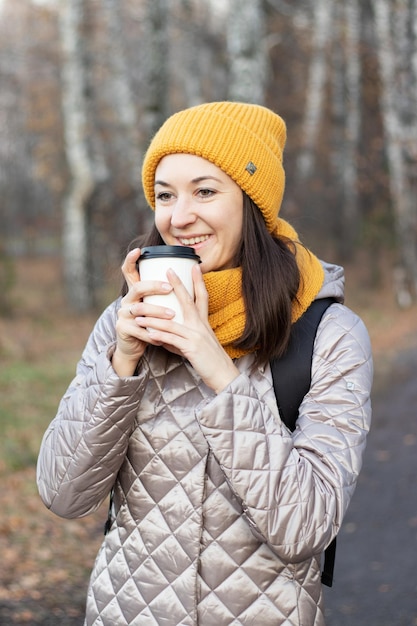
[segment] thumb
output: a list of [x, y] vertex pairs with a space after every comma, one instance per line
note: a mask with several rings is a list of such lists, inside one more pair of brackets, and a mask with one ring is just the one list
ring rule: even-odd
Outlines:
[[208, 320], [208, 307], [209, 299], [207, 290], [204, 281], [200, 266], [201, 265], [197, 264], [192, 268], [192, 275], [194, 287], [195, 301], [196, 307], [198, 311], [200, 318], [204, 320]]

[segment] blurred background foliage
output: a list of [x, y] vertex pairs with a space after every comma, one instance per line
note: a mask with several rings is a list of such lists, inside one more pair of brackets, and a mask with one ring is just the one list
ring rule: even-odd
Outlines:
[[389, 287], [400, 305], [407, 306], [416, 299], [417, 271], [416, 183], [417, 179], [417, 91], [416, 0], [299, 0], [60, 0], [0, 0], [0, 253], [0, 312], [7, 312], [6, 298], [12, 277], [10, 259], [27, 255], [49, 255], [63, 262], [68, 301], [79, 312], [94, 307], [108, 267], [118, 266], [129, 241], [148, 228], [151, 215], [140, 190], [140, 163], [151, 136], [169, 114], [199, 102], [226, 99], [263, 103], [283, 116], [289, 128], [285, 160], [287, 188], [281, 215], [293, 222], [303, 238], [320, 256], [344, 263], [358, 262], [367, 266], [370, 289], [381, 284], [381, 266], [390, 273]]

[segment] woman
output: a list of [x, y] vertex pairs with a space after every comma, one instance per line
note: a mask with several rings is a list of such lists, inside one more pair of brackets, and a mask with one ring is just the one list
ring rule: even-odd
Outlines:
[[[73, 519], [96, 510], [114, 487], [111, 525], [95, 563], [88, 592], [86, 625], [149, 624], [219, 626], [234, 624], [318, 626], [324, 624], [320, 569], [320, 555], [338, 531], [356, 484], [370, 422], [371, 355], [367, 332], [361, 320], [343, 305], [343, 269], [321, 262], [299, 243], [294, 229], [278, 216], [284, 188], [282, 154], [287, 134], [283, 120], [272, 111], [256, 105], [224, 102], [199, 105], [168, 118], [152, 141], [143, 162], [142, 178], [146, 198], [155, 212], [155, 228], [145, 243], [193, 246], [202, 262], [193, 269], [194, 301], [172, 270], [166, 282], [141, 281], [136, 267], [141, 248], [131, 249], [122, 265], [125, 291], [100, 317], [88, 341], [76, 374], [42, 443], [38, 465], [38, 483], [42, 499], [52, 512]], [[335, 299], [322, 318], [315, 340], [311, 386], [300, 407], [296, 431], [291, 434], [280, 419], [271, 379], [270, 360], [285, 353], [292, 325], [304, 313], [313, 300], [330, 296]], [[145, 295], [175, 291], [183, 309], [184, 324], [172, 321], [174, 311], [142, 302]]]

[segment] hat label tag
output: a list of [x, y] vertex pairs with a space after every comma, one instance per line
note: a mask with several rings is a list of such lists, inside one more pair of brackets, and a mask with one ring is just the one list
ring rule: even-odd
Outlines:
[[257, 167], [255, 165], [252, 161], [249, 161], [245, 168], [247, 172], [251, 175], [252, 175], [257, 171]]

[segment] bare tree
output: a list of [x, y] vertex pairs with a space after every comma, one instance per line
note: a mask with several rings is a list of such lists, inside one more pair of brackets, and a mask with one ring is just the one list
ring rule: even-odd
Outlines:
[[263, 4], [261, 0], [232, 0], [230, 4], [227, 31], [227, 44], [230, 68], [229, 100], [242, 101], [263, 104], [265, 99], [266, 77], [266, 39]]
[[[285, 158], [288, 176], [287, 204], [308, 236], [323, 236], [323, 246], [331, 236], [346, 257], [355, 246], [360, 225], [368, 243], [385, 252], [391, 234], [389, 210], [392, 205], [401, 269], [395, 273], [399, 301], [407, 305], [417, 294], [416, 196], [417, 178], [417, 0], [352, 0], [348, 2], [272, 0], [171, 0], [102, 0], [67, 0], [45, 4], [4, 0], [0, 20], [0, 208], [7, 251], [41, 253], [39, 232], [48, 234], [41, 240], [56, 252], [61, 222], [54, 209], [59, 202], [63, 207], [63, 253], [70, 303], [79, 310], [89, 306], [105, 270], [133, 236], [148, 227], [150, 212], [143, 210], [140, 189], [140, 160], [151, 136], [172, 111], [204, 100], [231, 99], [267, 103], [281, 112], [291, 130]], [[58, 51], [57, 22], [60, 14], [62, 58]], [[105, 258], [97, 266], [96, 250]], [[63, 116], [58, 105], [62, 94]], [[380, 76], [376, 74], [378, 52]]]
[[306, 101], [304, 117], [302, 128], [302, 145], [300, 154], [297, 161], [297, 178], [298, 184], [303, 184], [313, 172], [315, 152], [317, 148], [317, 139], [321, 124], [324, 107], [324, 92], [327, 75], [327, 53], [332, 31], [332, 0], [317, 0], [314, 6], [314, 17], [312, 51], [309, 69], [309, 75], [306, 90]]
[[70, 183], [63, 201], [64, 214], [63, 233], [63, 251], [64, 273], [70, 305], [77, 311], [87, 310], [93, 305], [89, 277], [88, 214], [89, 203], [95, 187], [95, 175], [87, 141], [88, 133], [85, 64], [82, 30], [85, 6], [85, 0], [63, 0], [60, 9], [60, 23], [62, 47], [62, 102], [64, 122], [66, 157], [70, 174]]
[[114, 243], [117, 249], [121, 239], [125, 244], [127, 239], [133, 239], [136, 234], [136, 226], [141, 232], [147, 229], [146, 218], [148, 212], [143, 210], [145, 203], [140, 180], [140, 163], [145, 147], [141, 141], [140, 121], [138, 109], [131, 83], [123, 21], [122, 6], [119, 0], [105, 0], [102, 5], [107, 24], [106, 35], [107, 40], [106, 61], [109, 70], [108, 89], [108, 101], [113, 113], [112, 138], [112, 150], [117, 166], [110, 177], [110, 184], [124, 191], [116, 198], [114, 191], [109, 193], [113, 203], [117, 203], [117, 216], [116, 223], [117, 239]]
[[200, 64], [200, 43], [199, 32], [196, 20], [196, 13], [201, 11], [201, 23], [206, 24], [206, 19], [207, 7], [191, 0], [179, 0], [175, 18], [173, 26], [175, 26], [175, 39], [179, 41], [176, 54], [170, 54], [170, 76], [175, 77], [174, 81], [181, 86], [181, 105], [177, 108], [182, 108], [182, 106], [192, 106], [201, 103], [202, 99], [202, 90]]
[[360, 19], [359, 4], [358, 0], [353, 0], [343, 4], [346, 28], [345, 54], [346, 58], [346, 82], [347, 104], [344, 145], [344, 165], [342, 173], [344, 231], [349, 248], [348, 253], [352, 249], [358, 230], [358, 176], [357, 161], [361, 121], [360, 107], [361, 75], [361, 70], [359, 49]]
[[33, 224], [39, 208], [38, 202], [39, 197], [35, 192], [32, 175], [35, 168], [32, 161], [31, 140], [27, 132], [30, 102], [30, 86], [32, 77], [30, 72], [31, 52], [27, 32], [30, 26], [30, 8], [24, 5], [13, 7], [9, 4], [5, 4], [0, 7], [0, 225], [0, 245], [9, 253], [30, 252], [34, 245], [34, 233]]
[[138, 165], [140, 157], [139, 124], [138, 116], [129, 78], [129, 70], [126, 56], [125, 43], [121, 13], [121, 3], [117, 0], [104, 0], [103, 7], [107, 19], [109, 44], [107, 58], [111, 66], [111, 89], [113, 104], [123, 148], [124, 159], [127, 163], [128, 177], [133, 188], [139, 189], [138, 170]]
[[400, 263], [403, 267], [399, 303], [408, 304], [417, 296], [417, 214], [416, 191], [417, 145], [417, 115], [416, 20], [416, 1], [397, 0], [393, 3], [388, 0], [373, 0], [373, 5], [378, 43], [378, 54], [382, 86], [381, 103], [384, 126], [387, 158], [390, 177], [390, 188], [400, 255]]
[[149, 138], [155, 133], [170, 112], [168, 63], [169, 45], [169, 34], [168, 30], [170, 15], [170, 9], [165, 0], [146, 0], [143, 28], [143, 53], [142, 62], [144, 66], [146, 89], [144, 95], [144, 116], [142, 120], [142, 126], [145, 132], [145, 136]]
[[358, 0], [351, 0], [347, 3], [337, 3], [334, 8], [334, 21], [331, 70], [332, 80], [332, 116], [333, 120], [332, 143], [333, 147], [331, 160], [336, 177], [337, 187], [336, 201], [341, 210], [333, 213], [336, 218], [336, 232], [342, 232], [343, 236], [339, 238], [339, 251], [344, 259], [351, 257], [358, 229], [359, 216], [358, 205], [358, 183], [357, 160], [361, 120], [360, 109], [360, 81], [361, 71], [359, 53], [360, 22]]

